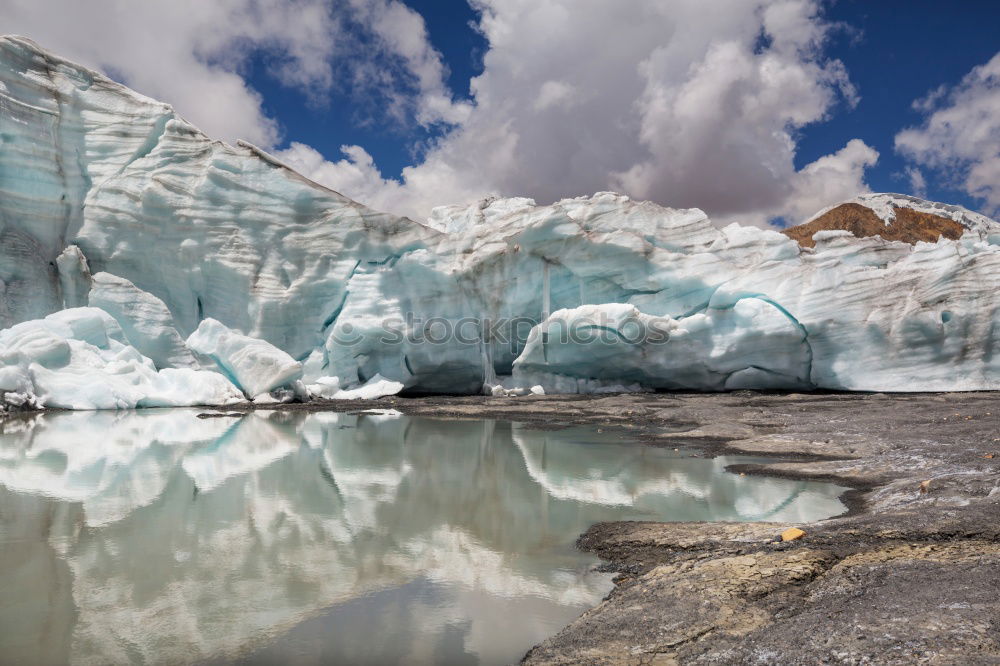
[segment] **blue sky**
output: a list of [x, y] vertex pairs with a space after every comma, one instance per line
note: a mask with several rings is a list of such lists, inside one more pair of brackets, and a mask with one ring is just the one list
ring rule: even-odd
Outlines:
[[[909, 182], [902, 175], [906, 163], [893, 149], [893, 137], [903, 127], [920, 124], [921, 116], [910, 104], [939, 86], [955, 84], [975, 66], [985, 63], [1000, 50], [1000, 2], [982, 0], [948, 3], [932, 0], [886, 1], [841, 0], [826, 7], [828, 19], [848, 26], [833, 42], [829, 54], [843, 61], [862, 99], [854, 110], [840, 109], [827, 121], [818, 123], [803, 130], [795, 162], [800, 167], [852, 137], [860, 137], [880, 152], [880, 162], [867, 173], [868, 184], [875, 191], [909, 191]], [[927, 198], [978, 208], [978, 202], [960, 189], [948, 186], [940, 179], [928, 179]]]
[[168, 103], [213, 137], [255, 142], [318, 181], [377, 208], [420, 218], [438, 204], [467, 204], [485, 195], [531, 196], [541, 203], [609, 188], [677, 207], [699, 206], [721, 221], [800, 221], [818, 209], [867, 190], [912, 193], [997, 215], [1000, 203], [1000, 3], [981, 0], [945, 3], [926, 0], [540, 0], [230, 0], [225, 3], [156, 0], [124, 4], [109, 0], [6, 0], [0, 16], [6, 27]]

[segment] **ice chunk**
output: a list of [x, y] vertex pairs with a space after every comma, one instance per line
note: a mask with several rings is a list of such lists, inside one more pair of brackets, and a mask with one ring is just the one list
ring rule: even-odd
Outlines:
[[151, 386], [137, 403], [137, 407], [177, 407], [199, 405], [223, 405], [241, 401], [242, 396], [234, 385], [225, 377], [218, 373], [205, 370], [196, 370], [188, 368], [166, 368], [157, 372]]
[[209, 318], [202, 321], [198, 328], [187, 340], [187, 345], [193, 350], [214, 360], [242, 391], [251, 399], [283, 386], [289, 386], [302, 377], [302, 365], [286, 353], [264, 341], [241, 334], [226, 327], [216, 320]]
[[116, 320], [102, 310], [95, 308], [75, 308], [58, 312], [43, 319], [25, 322], [0, 332], [0, 401], [9, 407], [37, 406], [76, 409], [108, 409], [159, 406], [220, 405], [240, 400], [243, 396], [227, 379], [218, 373], [188, 369], [166, 369], [157, 371], [152, 361], [130, 346]]
[[57, 266], [64, 307], [69, 308], [85, 306], [87, 302], [87, 295], [91, 285], [91, 276], [88, 263], [80, 248], [74, 245], [68, 245], [56, 259]]
[[341, 390], [339, 377], [334, 377], [324, 376], [318, 378], [312, 383], [307, 385], [307, 389], [311, 397], [315, 397], [329, 399], [333, 399]]
[[380, 374], [376, 375], [366, 382], [353, 388], [342, 388], [340, 378], [325, 376], [317, 379], [306, 387], [310, 396], [327, 399], [374, 399], [380, 397], [397, 394], [405, 388], [404, 383], [384, 378]]
[[720, 290], [707, 312], [679, 320], [646, 315], [633, 306], [618, 303], [559, 310], [533, 330], [521, 355], [514, 363], [514, 379], [525, 387], [537, 382], [549, 393], [591, 393], [634, 390], [643, 388], [719, 390], [744, 385], [750, 377], [763, 376], [762, 386], [779, 384], [784, 388], [811, 388], [811, 352], [802, 326], [779, 307], [753, 295], [727, 294]]
[[405, 415], [398, 410], [389, 408], [391, 409], [369, 409], [362, 412], [364, 414], [370, 417], [375, 417], [375, 421], [377, 422], [399, 418]]
[[99, 308], [110, 314], [121, 326], [129, 342], [142, 354], [152, 359], [157, 368], [198, 368], [198, 363], [176, 329], [173, 318], [166, 306], [160, 299], [138, 288], [128, 280], [103, 272], [93, 275], [91, 291], [88, 298], [90, 306]]
[[25, 368], [18, 365], [3, 365], [0, 357], [0, 414], [10, 409], [34, 409], [42, 406], [34, 393], [33, 383]]
[[373, 399], [385, 396], [398, 394], [404, 387], [403, 383], [387, 379], [377, 374], [367, 382], [361, 386], [353, 389], [338, 391], [333, 397], [336, 399]]

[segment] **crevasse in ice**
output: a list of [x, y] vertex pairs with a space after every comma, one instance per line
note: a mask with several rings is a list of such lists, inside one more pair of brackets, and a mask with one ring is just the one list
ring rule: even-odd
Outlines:
[[[968, 230], [959, 240], [909, 244], [830, 231], [816, 234], [816, 248], [804, 248], [778, 231], [735, 225], [717, 229], [700, 209], [673, 209], [607, 192], [541, 206], [529, 199], [488, 199], [473, 205], [437, 208], [424, 223], [377, 212], [312, 182], [249, 144], [229, 145], [209, 139], [171, 109], [17, 37], [0, 38], [0, 285], [0, 403], [82, 408], [283, 399], [295, 396], [370, 397], [401, 391], [463, 393], [581, 392], [656, 389], [816, 388], [896, 391], [1000, 389], [1000, 225], [963, 209], [896, 195], [866, 195], [857, 201], [888, 220], [897, 207], [909, 207], [956, 220]], [[85, 305], [102, 310], [106, 347], [66, 329], [70, 322], [97, 318]]]

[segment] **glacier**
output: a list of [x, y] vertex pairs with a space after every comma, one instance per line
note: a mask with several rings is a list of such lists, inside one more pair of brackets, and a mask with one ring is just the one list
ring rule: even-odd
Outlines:
[[814, 234], [809, 248], [777, 230], [735, 225], [718, 228], [700, 209], [674, 209], [608, 192], [539, 205], [527, 198], [489, 198], [471, 205], [439, 207], [423, 222], [381, 213], [311, 181], [251, 144], [228, 145], [207, 137], [170, 108], [18, 36], [0, 37], [0, 328], [0, 404], [10, 407], [101, 408], [376, 396], [404, 392], [507, 395], [634, 390], [824, 389], [878, 391], [997, 390], [1000, 379], [1000, 224], [964, 209], [893, 194], [864, 194], [854, 201], [890, 224], [896, 210], [912, 210], [961, 225], [961, 237], [910, 243], [826, 228]]

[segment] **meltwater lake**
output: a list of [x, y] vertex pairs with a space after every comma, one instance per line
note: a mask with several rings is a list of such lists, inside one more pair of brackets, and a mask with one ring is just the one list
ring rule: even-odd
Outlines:
[[200, 419], [197, 410], [53, 413], [0, 422], [0, 650], [4, 663], [32, 664], [183, 663], [394, 663], [501, 664], [515, 662], [530, 648], [597, 603], [612, 589], [611, 574], [594, 572], [598, 559], [575, 548], [574, 540], [594, 522], [611, 520], [807, 522], [844, 512], [838, 485], [727, 474], [726, 465], [760, 460], [746, 457], [691, 458], [690, 452], [642, 445], [621, 432], [583, 428], [539, 430], [506, 421], [412, 418], [388, 411], [357, 415], [279, 411]]

